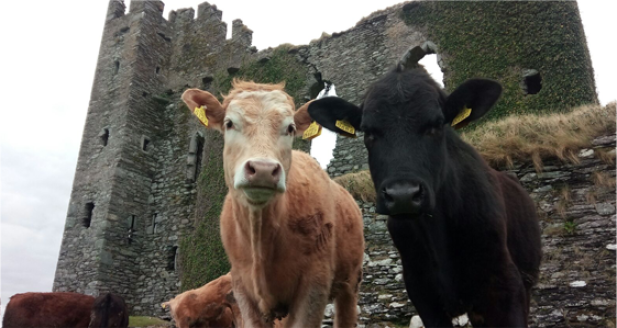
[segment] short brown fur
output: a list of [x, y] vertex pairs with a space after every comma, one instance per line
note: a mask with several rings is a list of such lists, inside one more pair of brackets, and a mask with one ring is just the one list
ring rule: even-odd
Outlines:
[[[281, 95], [284, 84], [269, 85], [235, 80], [232, 91], [224, 97], [223, 104], [218, 104], [210, 93], [194, 89], [187, 90], [182, 98], [190, 108], [204, 105], [208, 107], [206, 114], [214, 124], [207, 126], [227, 133], [220, 122], [235, 109], [234, 118], [242, 124], [242, 136], [235, 135], [245, 141], [226, 144], [223, 155], [226, 181], [229, 188], [221, 215], [221, 234], [224, 246], [232, 266], [233, 290], [246, 327], [272, 327], [275, 318], [285, 317], [284, 327], [320, 327], [325, 307], [329, 299], [335, 299], [335, 327], [354, 327], [357, 320], [356, 310], [358, 287], [360, 282], [364, 249], [362, 214], [351, 195], [343, 188], [332, 181], [316, 161], [307, 154], [291, 150], [291, 143], [281, 141], [281, 124], [292, 117], [297, 129], [295, 135], [300, 136], [311, 122], [306, 104], [296, 111], [293, 100], [288, 94]], [[234, 179], [239, 163], [255, 157], [277, 160], [285, 171], [286, 191], [278, 193], [261, 207], [256, 207], [247, 202], [242, 190], [234, 188]], [[262, 91], [273, 92], [264, 99]]]
[[52, 327], [75, 328], [85, 328], [89, 326], [92, 307], [95, 298], [91, 296], [75, 293], [25, 293], [12, 296], [6, 308], [3, 320], [3, 327], [8, 328], [37, 328]]
[[[234, 280], [234, 293], [246, 296], [246, 304], [256, 325], [268, 326], [272, 319], [279, 315], [274, 310], [282, 305], [290, 314], [288, 327], [295, 325], [310, 327], [312, 323], [299, 321], [296, 313], [311, 308], [311, 304], [306, 304], [312, 296], [323, 299], [319, 302], [325, 306], [324, 300], [335, 298], [337, 313], [335, 319], [338, 327], [353, 327], [356, 323], [356, 308], [358, 287], [361, 277], [361, 270], [364, 247], [362, 218], [361, 213], [352, 197], [341, 187], [329, 179], [327, 175], [309, 155], [294, 150], [287, 184], [288, 190], [263, 210], [262, 243], [262, 253], [263, 276], [253, 276], [253, 261], [250, 250], [250, 228], [246, 219], [248, 212], [228, 194], [221, 216], [221, 232], [225, 248], [232, 264], [232, 273], [239, 278]], [[320, 324], [323, 315], [323, 308], [319, 308], [315, 314], [318, 318], [313, 321]], [[349, 298], [349, 305], [340, 304], [336, 299], [340, 296]], [[259, 285], [264, 294], [259, 296], [256, 292], [255, 285]]]
[[178, 328], [200, 327], [218, 327], [222, 328], [241, 327], [241, 320], [240, 311], [233, 297], [232, 288], [232, 281], [231, 274], [229, 274], [220, 277], [199, 288], [190, 290], [178, 295], [171, 300], [162, 304], [164, 308], [169, 308], [171, 315], [174, 319]]

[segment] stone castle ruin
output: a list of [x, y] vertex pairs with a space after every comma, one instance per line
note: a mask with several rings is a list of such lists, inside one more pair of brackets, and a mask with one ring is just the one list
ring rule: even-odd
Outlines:
[[[222, 139], [217, 132], [204, 131], [178, 98], [186, 88], [197, 87], [218, 94], [227, 92], [234, 76], [264, 83], [286, 81], [286, 90], [300, 105], [310, 99], [319, 88], [315, 75], [333, 82], [340, 97], [359, 104], [367, 87], [391, 68], [408, 47], [430, 43], [443, 72], [446, 90], [473, 76], [498, 79], [504, 87], [504, 94], [488, 120], [509, 115], [554, 112], [597, 101], [593, 71], [576, 2], [406, 2], [369, 15], [347, 31], [324, 36], [303, 46], [284, 45], [259, 51], [251, 45], [252, 31], [239, 20], [232, 21], [232, 39], [226, 39], [227, 27], [217, 6], [204, 2], [195, 9], [173, 10], [166, 19], [162, 15], [164, 4], [160, 1], [131, 1], [128, 10], [122, 1], [112, 0], [109, 4], [54, 283], [53, 291], [71, 291], [95, 295], [109, 290], [123, 296], [134, 315], [164, 315], [159, 305], [182, 291], [200, 286], [230, 270], [219, 237], [218, 217], [226, 188], [222, 175]], [[407, 323], [415, 311], [408, 303], [400, 275], [400, 262], [384, 228], [383, 218], [374, 214], [373, 204], [357, 199], [364, 209], [367, 245], [364, 284], [361, 291], [361, 321], [366, 324], [384, 322]], [[559, 286], [539, 286], [550, 292], [537, 296], [535, 312], [552, 318], [546, 326], [559, 326], [574, 308], [598, 324], [614, 318], [615, 253], [601, 254], [603, 266], [593, 270], [594, 279], [604, 279], [585, 304], [578, 304], [572, 292]], [[328, 171], [332, 177], [368, 168], [361, 139], [339, 138]], [[522, 163], [516, 174], [534, 190], [549, 191], [543, 184], [549, 176], [562, 182], [592, 169], [614, 171], [614, 167], [589, 158], [588, 167], [547, 170], [531, 178], [532, 171]], [[600, 213], [605, 223], [592, 227], [599, 232], [587, 236], [601, 246], [609, 236], [614, 239], [615, 204], [614, 199], [603, 199]], [[560, 277], [569, 274], [553, 265], [545, 269]], [[564, 240], [546, 235], [545, 245], [560, 244]], [[614, 139], [608, 138], [596, 147], [614, 147]], [[298, 141], [296, 148], [308, 150], [309, 143]], [[579, 246], [577, 254], [587, 254], [587, 246]], [[597, 211], [593, 206], [580, 211]]]

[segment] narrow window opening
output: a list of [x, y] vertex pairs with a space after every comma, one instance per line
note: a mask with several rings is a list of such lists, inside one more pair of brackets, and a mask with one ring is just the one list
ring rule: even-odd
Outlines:
[[160, 70], [160, 67], [157, 66], [155, 70], [155, 73], [158, 74], [159, 74]]
[[130, 227], [128, 231], [128, 236], [127, 240], [129, 245], [132, 243], [133, 238], [133, 234], [135, 230], [135, 221], [136, 217], [135, 215], [131, 215], [130, 222]]
[[144, 91], [143, 93], [142, 91], [142, 96], [145, 98], [149, 96], [149, 93]]
[[157, 216], [159, 214], [155, 213], [152, 216], [152, 232], [154, 235], [157, 231], [157, 226], [156, 222]]
[[537, 94], [541, 90], [542, 86], [541, 84], [542, 80], [540, 73], [534, 69], [524, 69], [523, 72], [523, 80], [522, 87], [525, 93], [530, 95]]
[[176, 270], [177, 254], [178, 247], [176, 246], [168, 246], [167, 249], [167, 261], [166, 270], [169, 271], [174, 271]]
[[439, 84], [442, 89], [444, 86], [443, 79], [444, 81], [444, 76], [438, 61], [439, 61], [439, 57], [434, 53], [428, 54], [417, 62], [422, 65], [433, 79]]
[[150, 142], [151, 142], [149, 138], [145, 137], [143, 137], [142, 142], [142, 150], [144, 151], [148, 151], [149, 149]]
[[196, 157], [196, 169], [195, 178], [195, 182], [199, 176], [201, 169], [203, 155], [204, 143], [204, 138], [198, 135], [197, 138], [197, 150], [195, 155]]
[[103, 146], [107, 146], [109, 138], [110, 133], [108, 128], [104, 128], [100, 134], [101, 142], [101, 143]]
[[202, 89], [208, 89], [210, 88], [213, 81], [214, 80], [212, 76], [207, 76], [203, 78], [202, 79]]
[[329, 81], [324, 81], [322, 78], [322, 74], [319, 72], [317, 72], [313, 75], [316, 81], [316, 82], [311, 85], [309, 90], [310, 98], [311, 99], [315, 99], [321, 91], [322, 90], [323, 90], [325, 86], [325, 82], [332, 83]]
[[114, 75], [118, 73], [119, 72], [120, 64], [120, 63], [117, 59], [114, 63]]
[[89, 228], [90, 227], [93, 214], [93, 210], [95, 206], [93, 202], [90, 202], [85, 205], [85, 214], [83, 218], [82, 219], [82, 224], [85, 228]]

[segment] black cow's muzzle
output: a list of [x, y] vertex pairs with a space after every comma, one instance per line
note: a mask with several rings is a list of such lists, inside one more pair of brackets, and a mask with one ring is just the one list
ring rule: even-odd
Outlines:
[[388, 215], [410, 215], [415, 216], [421, 214], [426, 195], [426, 187], [424, 187], [422, 183], [411, 181], [402, 181], [398, 180], [384, 185], [381, 189], [381, 197], [382, 205], [378, 204], [378, 212]]

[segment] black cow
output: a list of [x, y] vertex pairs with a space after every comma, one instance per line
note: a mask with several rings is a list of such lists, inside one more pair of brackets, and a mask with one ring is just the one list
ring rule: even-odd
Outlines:
[[89, 324], [89, 328], [111, 328], [115, 327], [120, 328], [124, 328], [128, 327], [129, 321], [128, 309], [122, 297], [109, 293], [105, 293], [95, 299], [92, 307], [91, 316], [91, 320]]
[[541, 255], [540, 231], [534, 203], [516, 179], [490, 168], [477, 152], [457, 135], [451, 125], [465, 125], [483, 116], [497, 100], [502, 88], [496, 81], [481, 79], [467, 80], [448, 96], [420, 66], [402, 62], [370, 87], [360, 107], [338, 98], [323, 98], [310, 104], [308, 110], [312, 118], [328, 129], [345, 134], [336, 125], [336, 121], [345, 121], [364, 134], [364, 141], [369, 153], [369, 165], [377, 196], [377, 212], [388, 215], [388, 230], [402, 258], [404, 282], [409, 296], [427, 327], [452, 327], [451, 318], [467, 312], [474, 327], [526, 327], [529, 309], [530, 289], [538, 278]]

